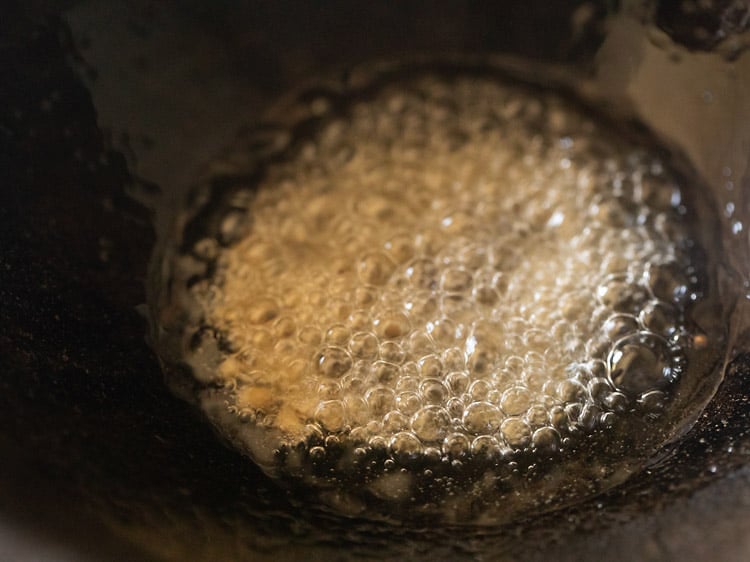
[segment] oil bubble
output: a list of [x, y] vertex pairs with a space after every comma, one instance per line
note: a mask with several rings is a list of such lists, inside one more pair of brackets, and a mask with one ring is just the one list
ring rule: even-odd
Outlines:
[[411, 427], [415, 435], [424, 442], [431, 442], [442, 441], [449, 427], [450, 418], [446, 410], [438, 406], [426, 406], [417, 412], [412, 418], [411, 423]]
[[340, 377], [346, 373], [350, 369], [352, 362], [350, 355], [345, 349], [335, 346], [330, 346], [323, 349], [318, 355], [316, 359], [317, 371], [322, 375], [333, 378]]
[[681, 373], [675, 367], [673, 359], [666, 341], [655, 335], [645, 333], [626, 337], [620, 340], [613, 348], [609, 356], [611, 378], [616, 388], [631, 396], [636, 396], [650, 391], [663, 389], [678, 378]]

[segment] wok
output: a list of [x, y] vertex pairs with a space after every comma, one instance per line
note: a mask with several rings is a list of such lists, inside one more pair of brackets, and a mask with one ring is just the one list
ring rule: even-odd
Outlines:
[[[366, 61], [419, 55], [498, 54], [556, 71], [564, 68], [595, 79], [588, 94], [606, 107], [628, 114], [685, 156], [704, 181], [712, 206], [724, 208], [728, 195], [719, 188], [734, 180], [737, 213], [745, 213], [750, 74], [741, 39], [748, 16], [737, 3], [715, 2], [711, 10], [683, 13], [671, 2], [596, 3], [524, 1], [488, 5], [459, 2], [404, 2], [397, 6], [354, 2], [122, 2], [103, 1], [10, 3], [0, 20], [0, 194], [0, 523], [1, 559], [142, 560], [389, 559], [402, 556], [425, 559], [615, 560], [745, 560], [750, 552], [750, 406], [750, 354], [740, 324], [721, 386], [692, 428], [651, 466], [622, 485], [589, 501], [496, 529], [431, 530], [339, 519], [282, 491], [245, 458], [225, 447], [194, 409], [167, 391], [158, 359], [147, 341], [149, 268], [155, 246], [167, 236], [176, 210], [204, 175], [205, 165], [280, 97], [304, 82]], [[721, 218], [722, 251], [729, 253], [740, 285], [746, 272], [746, 238], [723, 234], [734, 224]]]

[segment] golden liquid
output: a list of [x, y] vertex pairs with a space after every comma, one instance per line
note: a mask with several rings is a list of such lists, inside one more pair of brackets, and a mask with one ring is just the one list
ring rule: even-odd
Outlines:
[[[206, 237], [195, 250], [214, 259], [215, 272], [189, 289], [203, 322], [220, 333], [224, 348], [217, 361], [198, 345], [188, 360], [205, 389], [199, 392], [199, 403], [223, 433], [271, 475], [319, 490], [322, 500], [345, 514], [370, 515], [370, 501], [381, 511], [417, 510], [454, 521], [499, 519], [555, 497], [582, 474], [566, 456], [590, 435], [608, 435], [622, 446], [622, 434], [640, 423], [656, 423], [656, 434], [688, 369], [688, 357], [711, 343], [688, 319], [688, 310], [701, 300], [702, 273], [695, 262], [682, 183], [654, 153], [614, 134], [561, 96], [486, 77], [470, 75], [448, 78], [430, 72], [389, 82], [329, 113], [308, 136], [296, 140], [280, 161], [269, 163], [246, 208], [225, 218], [224, 230], [245, 227], [230, 245]], [[545, 480], [519, 500], [507, 498], [520, 481], [516, 466], [522, 458], [552, 463]], [[615, 483], [631, 470], [625, 459], [621, 475], [616, 467], [590, 467]]]

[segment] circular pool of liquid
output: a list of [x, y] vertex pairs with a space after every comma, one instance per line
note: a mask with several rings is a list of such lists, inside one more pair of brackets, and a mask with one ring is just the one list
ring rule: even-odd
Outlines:
[[690, 187], [651, 143], [631, 135], [564, 95], [483, 72], [423, 69], [385, 74], [340, 95], [305, 95], [308, 111], [296, 126], [274, 130], [271, 151], [247, 156], [256, 162], [255, 172], [232, 187], [216, 207], [201, 198], [192, 208], [180, 249], [167, 256], [171, 294], [159, 312], [167, 369], [231, 445], [242, 451], [279, 483], [346, 516], [472, 524], [502, 523], [589, 497], [627, 479], [690, 424], [705, 403], [721, 352], [720, 335], [711, 331], [715, 279], [693, 213]]

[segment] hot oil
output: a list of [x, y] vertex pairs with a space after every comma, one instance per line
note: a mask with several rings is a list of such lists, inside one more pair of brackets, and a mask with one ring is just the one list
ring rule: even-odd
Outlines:
[[386, 73], [344, 93], [312, 95], [304, 124], [265, 133], [270, 141], [247, 152], [256, 170], [221, 194], [219, 204], [209, 196], [194, 206], [182, 245], [165, 264], [171, 271], [170, 299], [161, 307], [166, 362], [189, 367], [179, 381], [224, 436], [279, 482], [343, 515], [404, 520], [434, 520], [459, 524], [499, 524], [582, 500], [624, 481], [643, 467], [694, 421], [721, 377], [724, 320], [716, 299], [716, 265], [710, 260], [713, 224], [697, 206], [694, 187], [675, 171], [664, 152], [584, 108], [564, 95], [515, 82], [488, 71], [419, 68]]

